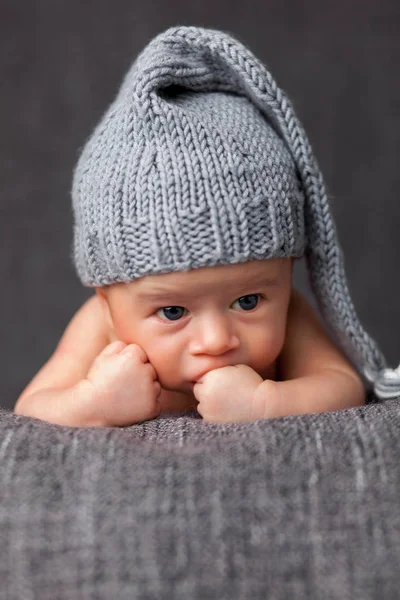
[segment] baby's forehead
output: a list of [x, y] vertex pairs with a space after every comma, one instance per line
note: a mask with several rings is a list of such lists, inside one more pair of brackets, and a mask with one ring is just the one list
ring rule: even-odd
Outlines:
[[239, 288], [244, 285], [260, 284], [269, 285], [278, 284], [291, 268], [292, 260], [284, 258], [247, 261], [242, 263], [204, 267], [185, 271], [181, 271], [150, 275], [125, 284], [128, 290], [134, 295], [145, 296], [150, 293], [177, 292], [187, 293], [191, 291], [198, 292], [210, 288], [214, 289]]

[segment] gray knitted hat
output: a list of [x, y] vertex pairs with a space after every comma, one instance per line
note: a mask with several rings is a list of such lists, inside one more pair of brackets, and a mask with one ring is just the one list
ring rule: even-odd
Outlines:
[[261, 62], [243, 45], [227, 33], [195, 27], [173, 27], [154, 38], [138, 57], [127, 74], [116, 98], [86, 144], [75, 171], [72, 194], [74, 215], [74, 256], [77, 272], [84, 286], [99, 286], [126, 281], [152, 274], [275, 257], [306, 257], [311, 285], [323, 316], [337, 342], [382, 399], [400, 396], [400, 365], [396, 370], [388, 369], [380, 349], [361, 326], [349, 294], [342, 255], [323, 180], [304, 131], [288, 99]]

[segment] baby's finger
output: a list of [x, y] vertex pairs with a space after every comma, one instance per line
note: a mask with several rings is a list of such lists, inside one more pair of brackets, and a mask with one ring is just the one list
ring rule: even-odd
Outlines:
[[117, 340], [107, 345], [98, 356], [107, 356], [120, 353], [125, 347], [126, 345], [125, 343], [119, 340]]
[[149, 360], [144, 350], [137, 344], [128, 344], [121, 353], [122, 354], [128, 354], [134, 358], [138, 359], [140, 362], [145, 363]]
[[150, 372], [151, 377], [153, 380], [157, 380], [158, 379], [158, 375], [155, 369], [151, 363], [149, 362], [144, 366], [147, 367]]

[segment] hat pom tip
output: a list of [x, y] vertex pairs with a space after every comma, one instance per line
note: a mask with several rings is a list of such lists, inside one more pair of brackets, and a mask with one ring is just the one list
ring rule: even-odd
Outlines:
[[396, 369], [392, 369], [386, 368], [374, 375], [367, 369], [363, 370], [366, 377], [373, 385], [374, 393], [378, 398], [383, 400], [388, 399], [392, 399], [400, 397], [400, 363]]

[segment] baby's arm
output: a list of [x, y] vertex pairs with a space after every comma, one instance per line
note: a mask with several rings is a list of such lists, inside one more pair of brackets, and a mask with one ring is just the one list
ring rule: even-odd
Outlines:
[[[159, 409], [156, 401], [160, 392], [160, 385], [156, 380], [156, 375], [145, 354], [139, 346], [133, 344], [127, 345], [120, 341], [110, 344], [103, 314], [98, 297], [93, 295], [76, 313], [67, 327], [54, 353], [18, 398], [14, 411], [18, 414], [34, 417], [58, 424], [72, 426], [91, 426], [124, 425], [157, 416]], [[134, 402], [135, 388], [139, 399], [148, 398], [149, 402]]]
[[325, 412], [359, 406], [365, 403], [365, 389], [361, 379], [351, 365], [335, 345], [323, 328], [312, 308], [299, 292], [293, 290], [289, 308], [285, 344], [279, 359], [279, 381], [266, 380], [259, 385], [254, 395], [254, 407], [260, 418], [267, 418], [298, 414]]

